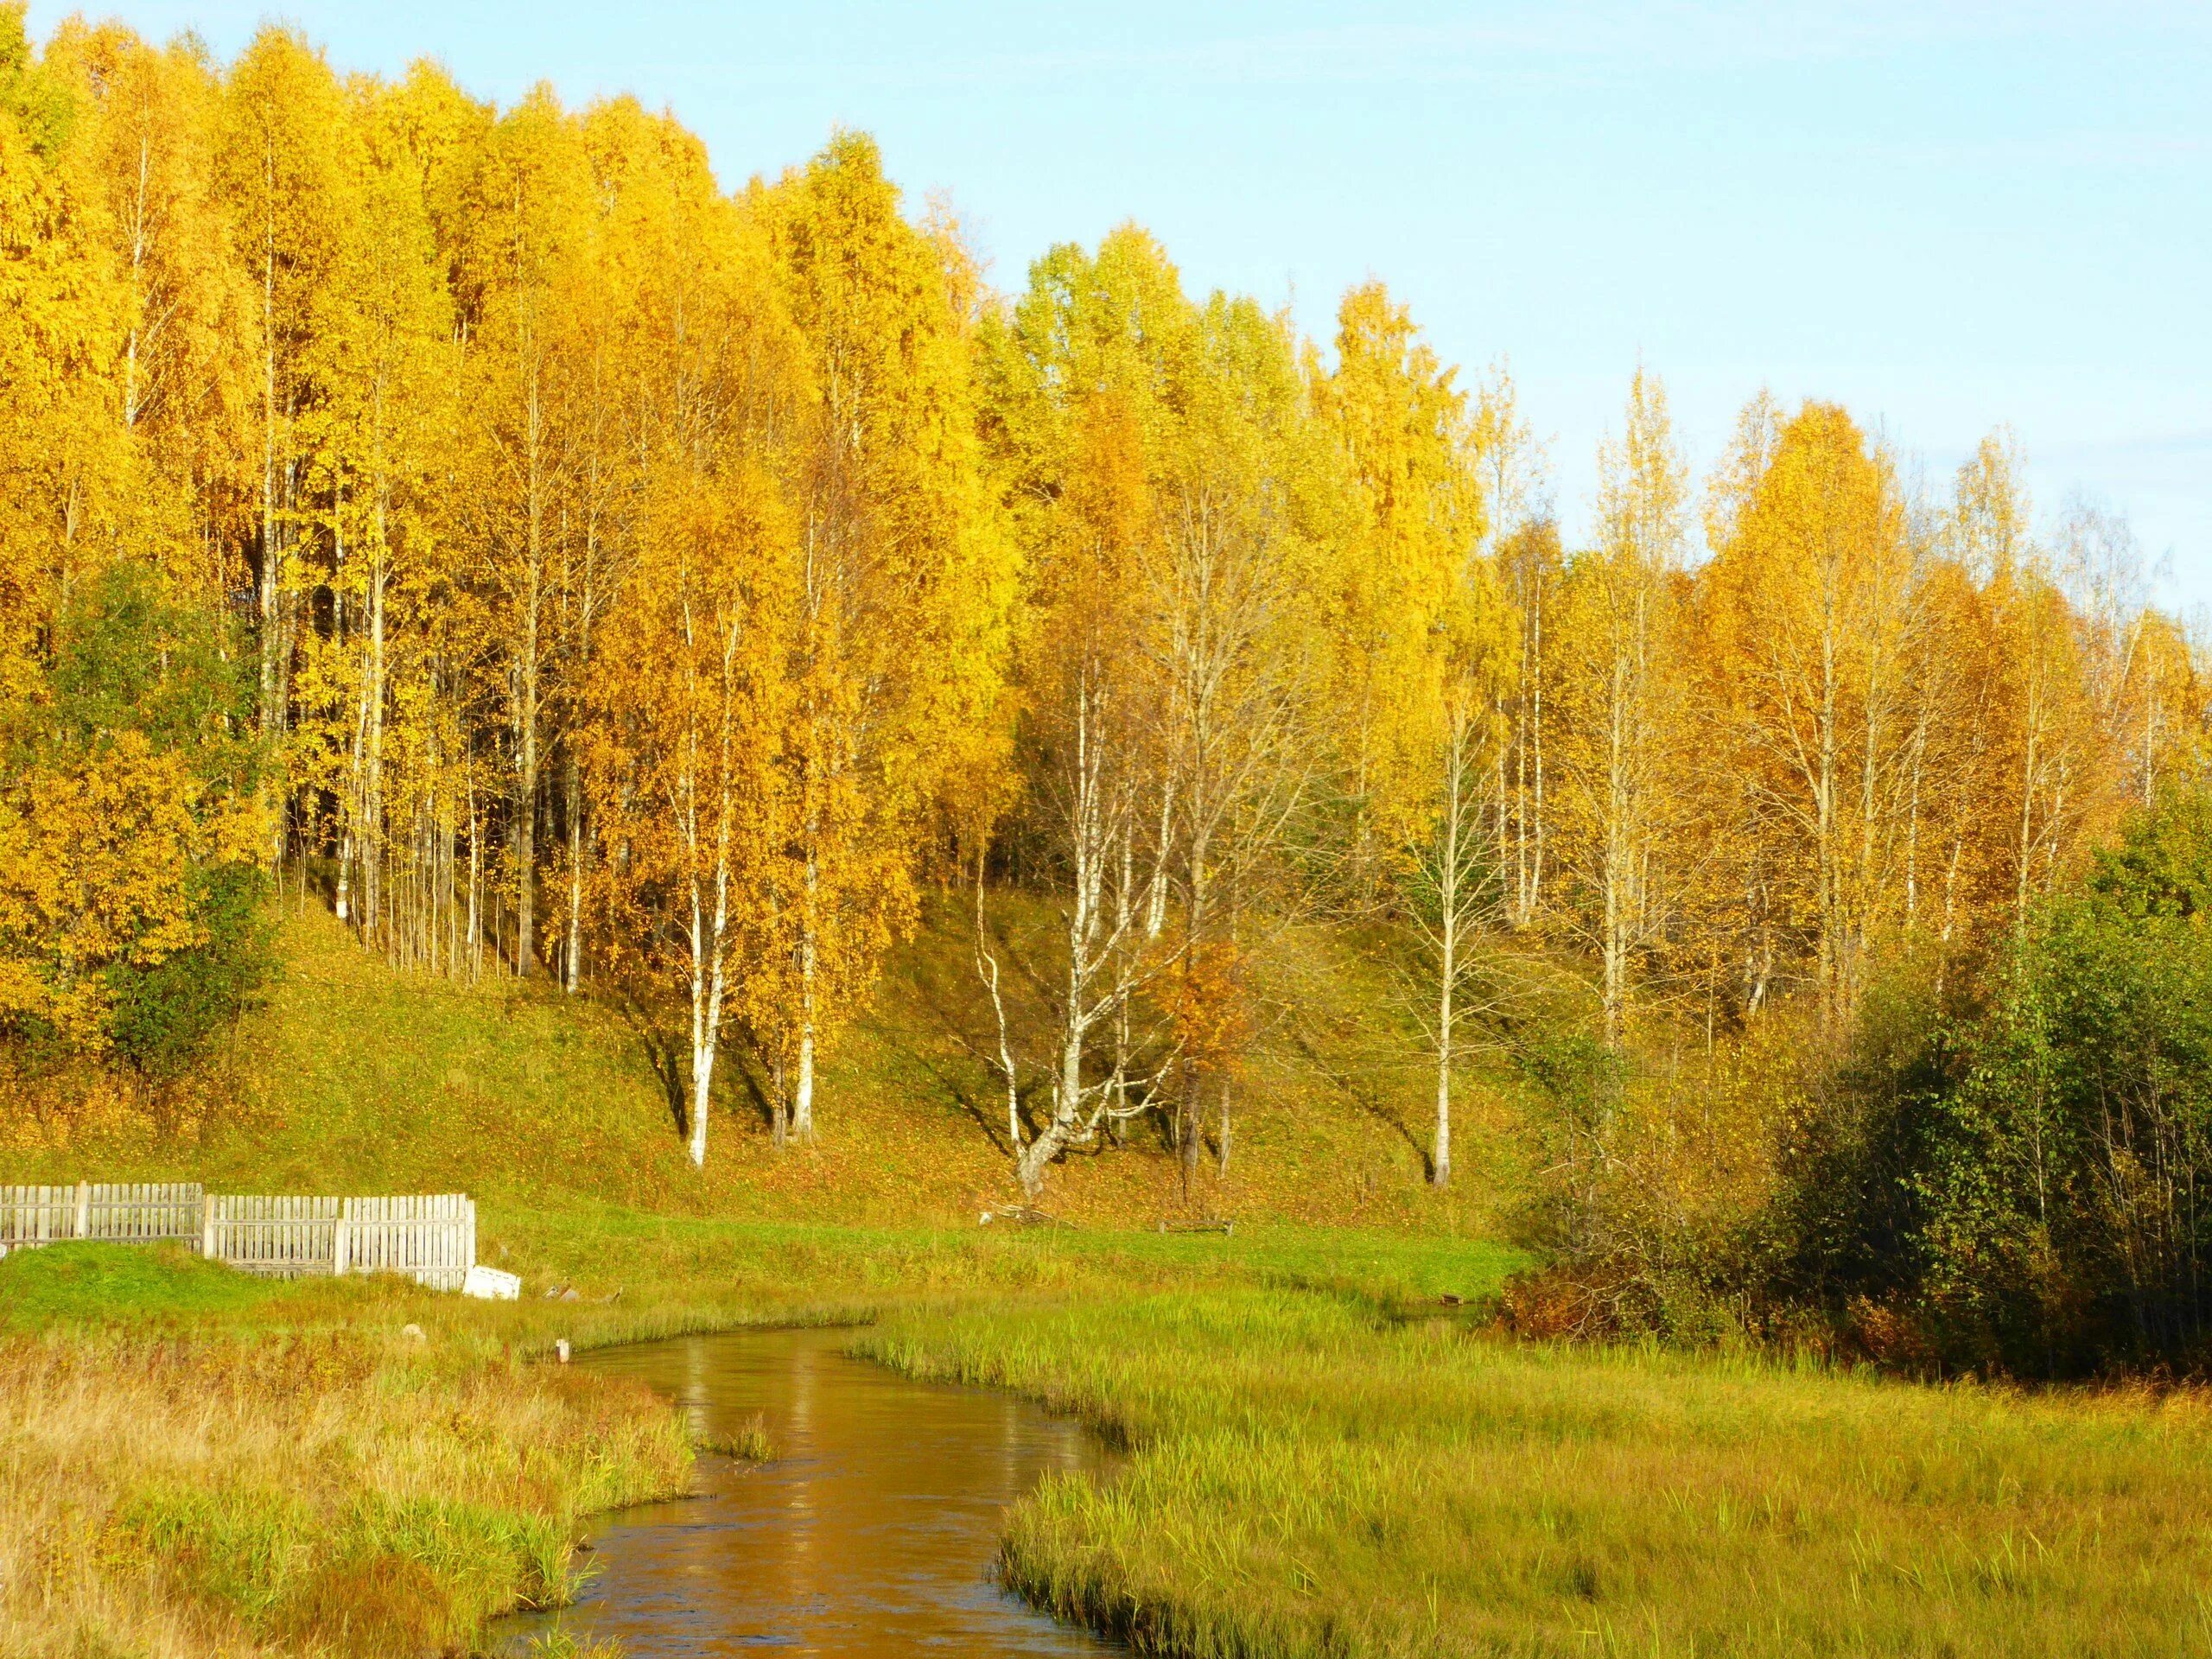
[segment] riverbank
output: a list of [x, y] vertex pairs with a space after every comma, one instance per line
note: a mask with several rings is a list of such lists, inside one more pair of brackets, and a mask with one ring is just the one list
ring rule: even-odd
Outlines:
[[1113, 1485], [1052, 1480], [1011, 1516], [1002, 1558], [1011, 1584], [1062, 1618], [1124, 1636], [1145, 1653], [1355, 1659], [1400, 1655], [2176, 1655], [2212, 1643], [2204, 1578], [2212, 1559], [2202, 1496], [2212, 1478], [2212, 1404], [2199, 1392], [2024, 1393], [1974, 1386], [1931, 1387], [1750, 1357], [1517, 1344], [1450, 1318], [1405, 1320], [1356, 1295], [1222, 1284], [1200, 1295], [1139, 1295], [1082, 1306], [1009, 1306], [957, 1319], [899, 1314], [858, 1335], [859, 1350], [912, 1375], [1012, 1389], [1093, 1421], [1133, 1452]]
[[40, 1658], [133, 1653], [176, 1659], [286, 1653], [394, 1656], [464, 1649], [491, 1613], [564, 1599], [575, 1579], [569, 1542], [586, 1515], [684, 1489], [691, 1456], [679, 1426], [648, 1392], [528, 1363], [509, 1335], [410, 1287], [363, 1281], [282, 1286], [258, 1283], [175, 1252], [111, 1246], [58, 1246], [0, 1262], [0, 1654]]
[[[474, 1303], [387, 1281], [258, 1282], [168, 1249], [60, 1245], [0, 1261], [0, 1656], [43, 1659], [114, 1653], [187, 1659], [319, 1652], [395, 1656], [468, 1647], [493, 1612], [560, 1601], [574, 1581], [573, 1541], [585, 1515], [686, 1490], [692, 1460], [676, 1414], [652, 1395], [542, 1363], [557, 1337], [581, 1349], [696, 1331], [903, 1316], [963, 1324], [996, 1306], [1090, 1306], [1141, 1292], [1202, 1300], [1209, 1285], [1280, 1285], [1312, 1296], [1370, 1295], [1410, 1305], [1451, 1284], [1480, 1290], [1516, 1259], [1484, 1245], [1278, 1228], [1249, 1237], [998, 1230], [898, 1230], [728, 1223], [609, 1210], [508, 1217], [500, 1236], [531, 1293], [518, 1304]], [[565, 1285], [581, 1300], [547, 1301], [544, 1291]]]
[[[2044, 1393], [1917, 1385], [1745, 1357], [1512, 1344], [1492, 1332], [1478, 1309], [1517, 1257], [1483, 1243], [1288, 1228], [1202, 1236], [810, 1228], [614, 1215], [545, 1218], [524, 1303], [486, 1306], [378, 1283], [264, 1285], [148, 1251], [64, 1246], [0, 1264], [0, 1656], [406, 1654], [467, 1645], [490, 1611], [563, 1592], [578, 1523], [591, 1510], [683, 1489], [690, 1459], [672, 1412], [651, 1397], [538, 1362], [556, 1335], [584, 1346], [751, 1324], [866, 1320], [854, 1347], [910, 1375], [1006, 1388], [1090, 1420], [1131, 1452], [1116, 1484], [1050, 1480], [1008, 1517], [1004, 1563], [1015, 1586], [1056, 1613], [1171, 1655], [1629, 1654], [2171, 1654], [2205, 1646], [2212, 1408], [2197, 1392]], [[633, 1274], [616, 1301], [547, 1302], [539, 1293], [618, 1241]]]

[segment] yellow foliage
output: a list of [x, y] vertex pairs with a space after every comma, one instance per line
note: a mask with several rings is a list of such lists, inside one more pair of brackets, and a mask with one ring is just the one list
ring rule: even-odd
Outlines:
[[75, 1046], [103, 1047], [111, 993], [102, 970], [117, 963], [146, 968], [197, 942], [187, 910], [186, 880], [194, 856], [211, 849], [193, 810], [196, 791], [182, 755], [155, 753], [142, 734], [127, 732], [76, 765], [31, 769], [10, 778], [0, 791], [0, 1017], [42, 1020]]

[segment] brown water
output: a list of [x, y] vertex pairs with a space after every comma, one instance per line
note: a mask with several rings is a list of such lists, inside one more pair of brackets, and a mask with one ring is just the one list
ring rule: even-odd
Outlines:
[[[1096, 1655], [1119, 1650], [1090, 1635], [1059, 1625], [1000, 1590], [989, 1572], [1005, 1510], [1052, 1470], [1106, 1473], [1109, 1454], [1089, 1432], [1017, 1399], [976, 1389], [916, 1382], [842, 1354], [840, 1331], [786, 1331], [683, 1338], [580, 1356], [579, 1365], [645, 1382], [683, 1407], [699, 1436], [730, 1435], [756, 1413], [764, 1414], [776, 1460], [758, 1466], [702, 1454], [698, 1497], [619, 1511], [589, 1535], [596, 1575], [560, 1622], [578, 1637], [618, 1637], [628, 1659], [769, 1652], [839, 1656], [887, 1656], [925, 1650], [972, 1656]], [[510, 1650], [519, 1651], [550, 1618], [505, 1621]]]

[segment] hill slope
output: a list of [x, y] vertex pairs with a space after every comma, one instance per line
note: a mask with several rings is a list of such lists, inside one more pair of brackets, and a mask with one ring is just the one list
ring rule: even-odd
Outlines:
[[[948, 914], [898, 955], [869, 1014], [831, 1052], [822, 1084], [817, 1145], [778, 1150], [738, 1053], [722, 1070], [706, 1169], [684, 1159], [671, 1097], [686, 1061], [679, 1039], [637, 1011], [500, 977], [471, 988], [385, 966], [323, 912], [288, 908], [278, 930], [282, 970], [264, 1005], [183, 1084], [156, 1091], [84, 1076], [16, 1086], [0, 1128], [0, 1180], [181, 1178], [238, 1190], [297, 1192], [468, 1190], [485, 1204], [487, 1221], [518, 1211], [611, 1205], [672, 1215], [852, 1223], [973, 1224], [977, 1211], [1015, 1197], [996, 1085], [976, 1055], [986, 1019], [959, 919]], [[1187, 1213], [1459, 1234], [1492, 1232], [1518, 1184], [1510, 1152], [1516, 1086], [1509, 1076], [1470, 1076], [1463, 1093], [1455, 1189], [1437, 1195], [1421, 1179], [1427, 1084], [1417, 1036], [1373, 969], [1348, 955], [1313, 955], [1294, 963], [1295, 1019], [1264, 1037], [1237, 1091], [1230, 1168], [1223, 1174], [1210, 1154], [1186, 1205], [1175, 1160], [1148, 1125], [1122, 1146], [1073, 1155], [1052, 1171], [1042, 1205], [1073, 1221], [1126, 1227]]]

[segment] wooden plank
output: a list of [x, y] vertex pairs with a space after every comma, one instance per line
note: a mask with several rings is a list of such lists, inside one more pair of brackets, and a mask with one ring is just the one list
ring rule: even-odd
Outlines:
[[[71, 1230], [76, 1236], [137, 1243], [172, 1238], [189, 1242], [200, 1237], [201, 1190], [197, 1184], [176, 1183], [90, 1184], [82, 1184], [78, 1192], [79, 1224]], [[0, 1223], [0, 1236], [18, 1230]], [[5, 1196], [0, 1196], [0, 1211], [10, 1207]]]
[[436, 1288], [456, 1289], [474, 1260], [475, 1205], [465, 1193], [376, 1195], [351, 1198], [272, 1194], [213, 1194], [197, 1183], [78, 1183], [70, 1185], [0, 1185], [0, 1243], [38, 1244], [71, 1237], [136, 1243], [175, 1238], [249, 1273], [273, 1275], [376, 1271], [399, 1272]]

